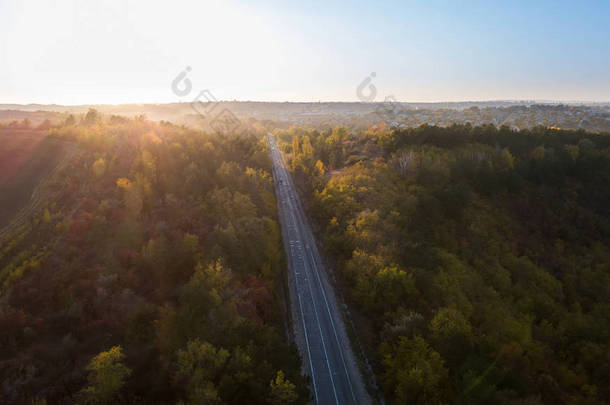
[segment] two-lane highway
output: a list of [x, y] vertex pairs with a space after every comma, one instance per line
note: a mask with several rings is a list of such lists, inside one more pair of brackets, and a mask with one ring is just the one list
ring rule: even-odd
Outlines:
[[283, 239], [290, 269], [288, 277], [293, 324], [296, 340], [304, 362], [304, 371], [311, 377], [312, 389], [316, 404], [356, 404], [369, 403], [370, 399], [367, 394], [348, 339], [333, 289], [328, 280], [312, 233], [290, 175], [286, 170], [282, 155], [273, 136], [269, 133], [268, 138], [273, 169]]

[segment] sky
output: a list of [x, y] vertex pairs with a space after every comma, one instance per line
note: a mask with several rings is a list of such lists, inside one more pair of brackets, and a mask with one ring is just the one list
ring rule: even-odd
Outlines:
[[219, 100], [294, 101], [382, 101], [387, 97], [410, 102], [503, 100], [610, 101], [610, 1], [367, 1], [200, 1], [175, 0], [168, 2], [145, 0], [0, 0], [0, 103], [114, 104], [192, 101], [204, 94]]

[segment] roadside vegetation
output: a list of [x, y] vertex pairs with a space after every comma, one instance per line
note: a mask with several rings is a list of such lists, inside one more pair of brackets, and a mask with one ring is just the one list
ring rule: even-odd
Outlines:
[[382, 124], [358, 134], [341, 127], [320, 131], [298, 128], [276, 131], [302, 192], [308, 197], [310, 213], [317, 225], [321, 241], [352, 307], [359, 336], [364, 343], [387, 400], [393, 403], [602, 404], [610, 400], [610, 135], [545, 128], [517, 131], [504, 127], [455, 125], [444, 128], [427, 126], [402, 130], [386, 129]]
[[286, 310], [282, 293], [284, 264], [267, 145], [262, 135], [223, 136], [151, 121], [140, 115], [133, 120], [117, 116], [102, 117], [93, 109], [77, 123], [73, 116], [49, 132], [49, 140], [68, 142], [76, 146], [47, 187], [48, 197], [23, 225], [0, 240], [0, 403], [95, 403], [190, 404], [213, 403], [305, 403], [308, 399], [307, 382], [302, 376], [297, 348], [287, 343], [285, 334]]

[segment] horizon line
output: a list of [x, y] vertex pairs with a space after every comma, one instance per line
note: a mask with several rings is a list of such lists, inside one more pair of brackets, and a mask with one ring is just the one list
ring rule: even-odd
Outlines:
[[[610, 100], [598, 100], [594, 101], [574, 100], [533, 99], [532, 99], [486, 99], [482, 100], [448, 100], [426, 101], [413, 101], [393, 100], [394, 103], [407, 104], [449, 104], [472, 103], [513, 103], [517, 104], [522, 103], [545, 104], [578, 104], [582, 105], [605, 104], [610, 104]], [[153, 102], [142, 102], [134, 101], [132, 102], [110, 103], [86, 103], [70, 104], [50, 103], [32, 102], [28, 103], [0, 102], [0, 106], [49, 106], [72, 107], [95, 106], [112, 106], [143, 105], [188, 104], [193, 101], [175, 101]], [[388, 101], [372, 101], [368, 102], [362, 101], [329, 100], [306, 101], [284, 100], [285, 101], [269, 100], [234, 100], [217, 100], [213, 102], [226, 103], [248, 103], [303, 104], [338, 104], [342, 103], [347, 104], [382, 104]]]

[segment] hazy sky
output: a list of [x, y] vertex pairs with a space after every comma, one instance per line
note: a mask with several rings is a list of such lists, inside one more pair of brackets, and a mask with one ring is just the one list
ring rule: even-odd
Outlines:
[[[218, 99], [286, 101], [357, 101], [357, 86], [374, 71], [372, 82], [377, 90], [376, 101], [390, 95], [401, 101], [444, 101], [510, 99], [610, 101], [610, 1], [370, 1], [356, 2], [306, 1], [298, 5], [288, 1], [185, 1], [115, 0], [111, 1], [43, 0], [0, 0], [0, 103], [58, 103], [63, 104], [190, 101], [202, 90], [207, 89]], [[171, 81], [189, 65], [192, 91], [181, 98], [171, 90]]]

